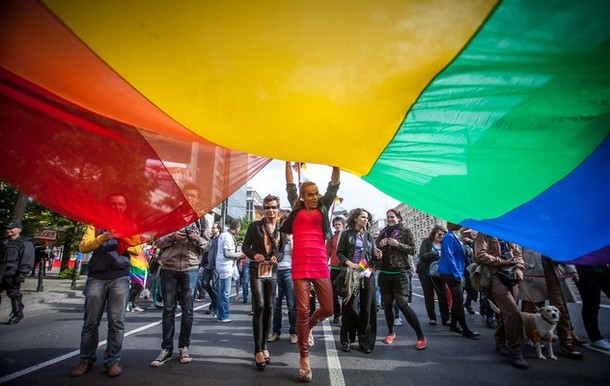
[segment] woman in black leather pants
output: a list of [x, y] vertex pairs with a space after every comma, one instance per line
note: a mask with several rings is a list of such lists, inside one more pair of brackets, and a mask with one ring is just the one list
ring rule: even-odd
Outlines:
[[263, 200], [264, 215], [263, 219], [251, 223], [247, 230], [242, 248], [242, 252], [250, 259], [250, 282], [252, 294], [253, 318], [253, 326], [255, 362], [258, 369], [263, 370], [270, 361], [270, 356], [267, 346], [267, 341], [271, 328], [274, 297], [276, 288], [277, 265], [283, 258], [284, 252], [284, 238], [279, 228], [278, 218], [279, 208], [279, 198], [268, 194]]

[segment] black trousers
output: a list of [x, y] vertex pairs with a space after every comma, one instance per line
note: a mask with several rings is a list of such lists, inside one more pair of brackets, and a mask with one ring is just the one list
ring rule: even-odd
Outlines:
[[342, 345], [349, 344], [355, 341], [356, 335], [358, 336], [359, 346], [361, 350], [367, 349], [372, 350], [374, 349], [377, 331], [376, 297], [376, 285], [375, 276], [371, 275], [369, 279], [363, 278], [361, 281], [359, 292], [350, 298], [346, 303], [345, 299], [342, 305], [342, 323], [340, 333], [340, 342]]
[[254, 354], [267, 349], [267, 340], [271, 329], [272, 323], [273, 306], [276, 287], [276, 272], [269, 278], [258, 278], [258, 270], [250, 270], [250, 283], [252, 295], [253, 318], [252, 319], [254, 343]]

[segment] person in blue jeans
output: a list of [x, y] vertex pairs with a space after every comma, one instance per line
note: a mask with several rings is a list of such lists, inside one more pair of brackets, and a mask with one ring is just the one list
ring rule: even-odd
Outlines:
[[237, 245], [235, 237], [240, 232], [240, 224], [238, 220], [232, 220], [229, 224], [229, 229], [220, 235], [218, 241], [218, 251], [216, 257], [215, 269], [218, 275], [218, 289], [217, 312], [218, 321], [222, 323], [230, 323], [230, 304], [229, 299], [231, 292], [233, 269], [234, 264], [236, 264], [236, 260], [242, 256], [242, 253], [237, 251]]
[[[172, 358], [174, 345], [173, 340], [175, 329], [175, 317], [178, 300], [180, 302], [182, 313], [180, 331], [178, 342], [180, 363], [185, 364], [190, 363], [192, 359], [189, 353], [190, 339], [193, 320], [193, 306], [199, 273], [200, 256], [209, 248], [210, 236], [210, 228], [205, 217], [201, 217], [184, 228], [158, 239], [155, 244], [161, 249], [161, 269], [160, 274], [163, 302], [161, 351], [157, 358], [150, 363], [151, 368], [161, 366]], [[189, 183], [183, 187], [184, 196], [193, 208], [197, 207], [199, 191], [196, 185]]]
[[218, 241], [221, 231], [221, 227], [219, 222], [215, 222], [212, 226], [212, 236], [209, 250], [205, 253], [201, 263], [203, 271], [201, 274], [201, 280], [203, 289], [207, 292], [210, 297], [210, 303], [206, 314], [212, 314], [216, 318], [216, 313], [218, 293], [218, 276], [215, 270], [216, 257], [218, 249]]
[[296, 344], [298, 340], [296, 329], [296, 305], [294, 293], [294, 284], [292, 278], [292, 272], [291, 268], [292, 262], [292, 235], [285, 233], [284, 258], [278, 265], [277, 280], [277, 295], [275, 299], [273, 310], [273, 324], [272, 328], [273, 334], [268, 338], [268, 342], [273, 342], [280, 339], [282, 327], [282, 305], [285, 297], [288, 313], [290, 344]]
[[[141, 251], [141, 247], [136, 246], [121, 250], [126, 246], [140, 244], [139, 238], [119, 238], [118, 233], [113, 230], [102, 230], [88, 225], [79, 246], [79, 251], [83, 253], [93, 252], [88, 267], [88, 275], [84, 291], [85, 299], [84, 323], [82, 327], [80, 349], [80, 363], [69, 373], [73, 377], [78, 377], [87, 373], [92, 367], [97, 358], [96, 353], [99, 342], [99, 335], [98, 330], [104, 311], [106, 311], [108, 321], [107, 344], [104, 356], [104, 364], [107, 376], [114, 377], [121, 375], [123, 371], [120, 363], [125, 327], [125, 315], [129, 292], [129, 283], [130, 255], [137, 256]], [[124, 214], [127, 208], [127, 204], [125, 196], [121, 194], [110, 194], [106, 199], [106, 206], [109, 214], [118, 225], [125, 218]]]

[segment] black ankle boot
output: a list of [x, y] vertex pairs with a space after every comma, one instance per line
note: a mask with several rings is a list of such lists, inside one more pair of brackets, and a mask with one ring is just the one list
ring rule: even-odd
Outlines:
[[23, 305], [20, 298], [11, 298], [12, 312], [11, 316], [8, 322], [8, 324], [16, 324], [20, 322], [23, 318], [24, 317], [23, 312]]

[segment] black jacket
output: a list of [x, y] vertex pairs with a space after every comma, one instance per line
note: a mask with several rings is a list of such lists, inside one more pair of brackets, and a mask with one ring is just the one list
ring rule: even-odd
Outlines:
[[[256, 254], [260, 254], [264, 255], [267, 261], [273, 256], [275, 256], [278, 262], [282, 261], [284, 256], [284, 248], [285, 240], [283, 234], [279, 231], [280, 223], [276, 224], [277, 230], [277, 236], [279, 239], [277, 244], [271, 253], [267, 253], [264, 242], [265, 222], [264, 220], [259, 220], [251, 223], [248, 228], [242, 245], [242, 251], [250, 260], [250, 270], [258, 270], [258, 263], [254, 261], [254, 257]], [[273, 272], [277, 271], [277, 264], [273, 266]]]
[[416, 272], [419, 274], [428, 274], [430, 268], [430, 264], [434, 261], [439, 259], [440, 253], [432, 250], [433, 243], [428, 237], [422, 241], [419, 252], [419, 261], [416, 268]]
[[[340, 184], [332, 185], [329, 182], [326, 192], [319, 202], [323, 203], [316, 208], [321, 211], [323, 218], [323, 230], [325, 239], [332, 239], [332, 232], [328, 212], [335, 200]], [[293, 204], [293, 209], [286, 220], [281, 227], [281, 232], [291, 234], [293, 233], [292, 228], [293, 222], [296, 215], [300, 209], [296, 209]], [[290, 182], [286, 187], [288, 198], [292, 205], [298, 197], [296, 184]]]
[[26, 236], [20, 236], [13, 240], [9, 238], [3, 238], [0, 245], [0, 277], [4, 276], [11, 277], [20, 277], [24, 278], [31, 272], [34, 261], [35, 249], [31, 241]]
[[[353, 229], [349, 229], [342, 232], [337, 247], [337, 255], [340, 260], [340, 265], [344, 266], [348, 260], [353, 262], [356, 244], [357, 231]], [[373, 267], [373, 254], [375, 243], [373, 238], [370, 233], [365, 231], [363, 234], [363, 242], [361, 260], [365, 260], [369, 266]]]

